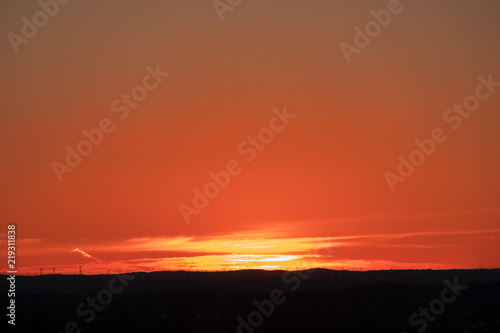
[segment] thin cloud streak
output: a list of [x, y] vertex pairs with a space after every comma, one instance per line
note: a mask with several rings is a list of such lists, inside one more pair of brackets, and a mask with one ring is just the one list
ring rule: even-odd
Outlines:
[[69, 252], [76, 252], [82, 254], [84, 257], [98, 261], [99, 261], [99, 259], [94, 257], [91, 255], [82, 250], [78, 249], [80, 248], [76, 248]]

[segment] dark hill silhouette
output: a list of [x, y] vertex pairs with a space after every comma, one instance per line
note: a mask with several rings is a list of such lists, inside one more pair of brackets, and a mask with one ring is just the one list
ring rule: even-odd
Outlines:
[[[119, 283], [114, 275], [64, 275], [18, 276], [16, 283], [16, 303], [17, 307], [16, 332], [65, 332], [66, 322], [73, 321], [82, 332], [237, 332], [239, 316], [248, 322], [248, 316], [257, 309], [255, 303], [267, 304], [273, 290], [281, 290], [283, 303], [273, 305], [273, 310], [269, 317], [263, 315], [262, 324], [255, 328], [247, 326], [255, 332], [402, 332], [417, 332], [416, 327], [409, 324], [408, 318], [421, 307], [429, 307], [430, 302], [441, 296], [444, 279], [453, 282], [456, 277], [460, 284], [468, 286], [453, 302], [426, 327], [425, 332], [500, 332], [500, 270], [426, 270], [356, 271], [338, 271], [320, 269], [312, 271], [295, 272], [250, 270], [229, 272], [171, 272], [131, 273], [122, 291], [113, 294], [112, 299], [101, 311], [95, 311], [95, 317], [88, 323], [84, 322], [90, 315], [79, 315], [76, 310], [79, 305], [109, 288], [112, 278], [116, 280], [113, 288], [118, 288]], [[241, 327], [241, 333], [251, 331]]]

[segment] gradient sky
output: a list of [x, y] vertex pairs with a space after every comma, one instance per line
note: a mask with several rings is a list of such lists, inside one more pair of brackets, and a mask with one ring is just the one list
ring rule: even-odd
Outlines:
[[[21, 34], [23, 15], [30, 19], [40, 8], [36, 1], [3, 2], [0, 6], [0, 27], [5, 36], [0, 49], [2, 100], [0, 123], [2, 162], [0, 172], [0, 218], [3, 238], [10, 223], [17, 226], [17, 262], [20, 273], [36, 273], [39, 267], [57, 267], [58, 272], [76, 273], [81, 263], [84, 272], [176, 270], [217, 270], [251, 268], [282, 269], [317, 267], [353, 269], [500, 267], [500, 152], [500, 87], [455, 131], [442, 119], [445, 111], [474, 93], [480, 75], [500, 81], [500, 3], [495, 1], [435, 0], [401, 1], [403, 10], [348, 64], [339, 46], [341, 42], [353, 44], [354, 26], [362, 27], [373, 18], [369, 11], [386, 9], [388, 1], [270, 1], [260, 0], [244, 1], [220, 20], [211, 1], [91, 1], [62, 4], [57, 14], [15, 53], [7, 33]], [[428, 138], [435, 127], [445, 129], [447, 140], [393, 192], [383, 176], [386, 171], [397, 172], [399, 154], [407, 157], [416, 148], [414, 140]], [[188, 225], [179, 210], [181, 202], [192, 206], [193, 188], [202, 189], [211, 179], [208, 172], [223, 170], [229, 161], [237, 160], [242, 170]], [[109, 118], [115, 127], [81, 164], [59, 182], [51, 163], [64, 163], [67, 145], [74, 148], [85, 138], [81, 131], [97, 128], [102, 118]], [[143, 81], [148, 66], [170, 73], [124, 120], [110, 105]], [[237, 147], [267, 126], [277, 110], [297, 115], [250, 163]]]

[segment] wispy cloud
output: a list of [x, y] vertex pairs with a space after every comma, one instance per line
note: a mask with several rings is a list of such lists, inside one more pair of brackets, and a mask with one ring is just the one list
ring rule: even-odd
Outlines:
[[99, 259], [94, 257], [86, 252], [82, 250], [78, 249], [80, 248], [76, 248], [69, 252], [76, 252], [82, 254], [83, 257], [84, 255], [84, 257], [98, 261], [99, 261]]

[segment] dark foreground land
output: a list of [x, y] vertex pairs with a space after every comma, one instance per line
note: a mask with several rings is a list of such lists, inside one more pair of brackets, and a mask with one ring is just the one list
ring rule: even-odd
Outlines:
[[[500, 332], [500, 270], [390, 271], [356, 272], [317, 269], [313, 271], [294, 272], [274, 271], [202, 272], [167, 272], [88, 276], [48, 275], [16, 278], [16, 313], [15, 328], [7, 324], [8, 317], [4, 314], [2, 326], [8, 326], [9, 331], [26, 332], [165, 332], [187, 333], [236, 332], [244, 333], [261, 332], [313, 333], [318, 332], [471, 332]], [[7, 294], [2, 291], [2, 307], [6, 314]], [[5, 274], [2, 278], [2, 290], [9, 290]]]

